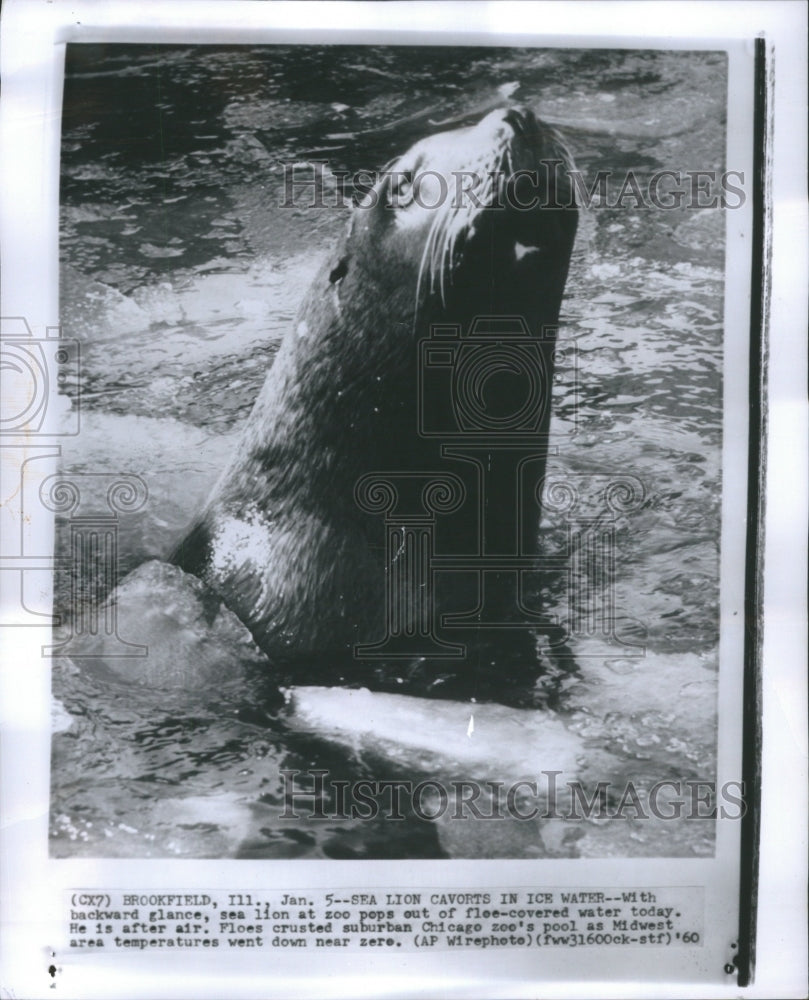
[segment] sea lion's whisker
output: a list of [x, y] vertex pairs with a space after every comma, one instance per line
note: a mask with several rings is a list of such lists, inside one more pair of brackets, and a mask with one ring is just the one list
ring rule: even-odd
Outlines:
[[421, 300], [422, 283], [428, 265], [430, 273], [430, 292], [434, 291], [434, 250], [437, 237], [437, 231], [441, 221], [437, 215], [431, 225], [425, 240], [424, 248], [420, 261], [417, 277], [415, 301], [414, 323], [417, 322], [419, 305]]
[[[440, 253], [439, 252], [441, 229], [444, 221], [441, 215], [437, 214], [434, 218], [431, 224], [429, 237], [430, 241], [430, 256], [429, 261], [431, 285], [431, 290], [435, 290], [435, 284], [438, 267]], [[443, 305], [443, 282], [439, 284]]]
[[444, 287], [445, 289], [445, 279], [449, 264], [450, 270], [450, 283], [452, 278], [451, 271], [451, 258], [448, 262], [447, 255], [447, 251], [451, 234], [451, 224], [454, 218], [454, 214], [448, 214], [443, 221], [440, 233], [440, 252], [437, 257], [437, 265], [439, 269], [439, 273], [442, 305], [446, 305]]
[[460, 229], [456, 226], [451, 229], [449, 236], [447, 254], [447, 263], [450, 270], [451, 283], [453, 280], [453, 264], [455, 257], [455, 250], [457, 238]]
[[500, 175], [503, 181], [507, 181], [514, 171], [514, 164], [511, 152], [507, 147], [503, 152], [503, 156]]
[[417, 322], [417, 317], [419, 305], [421, 298], [421, 291], [425, 268], [430, 247], [430, 235], [426, 239], [419, 266], [417, 276], [415, 295], [414, 326]]
[[430, 253], [429, 258], [430, 287], [431, 291], [435, 291], [436, 267], [436, 260], [439, 232], [441, 221], [437, 215], [431, 226], [429, 240]]

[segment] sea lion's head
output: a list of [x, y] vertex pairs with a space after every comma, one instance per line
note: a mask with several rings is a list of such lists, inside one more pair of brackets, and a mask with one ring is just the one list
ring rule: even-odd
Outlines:
[[338, 312], [377, 313], [382, 303], [398, 328], [424, 334], [431, 322], [449, 322], [464, 325], [478, 315], [522, 315], [536, 334], [542, 325], [556, 323], [578, 219], [569, 177], [570, 158], [558, 134], [527, 109], [511, 108], [494, 111], [473, 126], [427, 136], [389, 164], [354, 212], [346, 238], [329, 265], [329, 282]]
[[[464, 335], [478, 318], [519, 317], [531, 336], [541, 339], [546, 373], [550, 373], [553, 341], [576, 230], [577, 216], [569, 173], [571, 160], [558, 134], [527, 109], [512, 108], [493, 111], [475, 125], [427, 136], [389, 164], [353, 212], [345, 233], [312, 286], [295, 323], [296, 334], [286, 339], [263, 397], [289, 422], [293, 419], [313, 450], [329, 456], [319, 463], [330, 478], [338, 465], [348, 480], [374, 468], [425, 466], [424, 445], [416, 438], [419, 346], [436, 324], [451, 325]], [[513, 384], [503, 378], [486, 388], [502, 397], [491, 404], [506, 411]], [[348, 457], [344, 443], [334, 438], [348, 434], [353, 446]]]

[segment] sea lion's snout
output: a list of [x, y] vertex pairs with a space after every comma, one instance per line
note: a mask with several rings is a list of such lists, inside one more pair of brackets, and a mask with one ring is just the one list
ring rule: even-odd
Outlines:
[[474, 142], [479, 149], [483, 149], [488, 145], [509, 151], [509, 159], [502, 165], [517, 168], [525, 168], [548, 156], [568, 162], [569, 155], [562, 145], [561, 138], [551, 126], [537, 118], [531, 109], [521, 106], [512, 106], [495, 110], [484, 117], [475, 128]]
[[538, 119], [530, 109], [523, 106], [512, 106], [505, 108], [499, 108], [485, 116], [478, 124], [482, 129], [492, 128], [501, 128], [504, 124], [509, 126], [514, 136], [529, 141], [533, 141], [540, 131]]
[[524, 135], [528, 133], [532, 124], [534, 132], [536, 129], [536, 119], [531, 110], [513, 107], [506, 110], [503, 116], [505, 121], [512, 127], [515, 133]]
[[480, 123], [500, 131], [501, 143], [499, 168], [503, 178], [501, 192], [502, 205], [509, 217], [509, 225], [514, 229], [520, 245], [540, 249], [548, 244], [547, 230], [551, 227], [557, 230], [552, 241], [556, 253], [567, 250], [566, 232], [570, 239], [575, 232], [576, 208], [570, 173], [574, 165], [571, 157], [555, 129], [538, 119], [529, 108], [511, 107], [491, 114]]

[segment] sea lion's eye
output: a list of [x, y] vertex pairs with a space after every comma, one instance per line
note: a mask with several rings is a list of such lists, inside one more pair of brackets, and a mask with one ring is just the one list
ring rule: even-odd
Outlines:
[[391, 182], [388, 193], [388, 203], [390, 207], [397, 208], [405, 207], [411, 203], [413, 199], [413, 171], [396, 171], [391, 173]]
[[332, 285], [339, 283], [346, 276], [348, 269], [346, 258], [342, 258], [336, 266], [331, 271], [329, 275], [329, 280]]

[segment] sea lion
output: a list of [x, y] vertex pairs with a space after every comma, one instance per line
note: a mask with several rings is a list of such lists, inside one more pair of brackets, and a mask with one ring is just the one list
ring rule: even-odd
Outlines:
[[[420, 345], [437, 330], [455, 329], [463, 336], [481, 320], [518, 322], [533, 351], [542, 384], [534, 387], [541, 400], [521, 400], [534, 415], [528, 438], [539, 440], [547, 430], [555, 331], [578, 219], [568, 176], [569, 157], [558, 135], [526, 109], [513, 107], [488, 113], [477, 125], [423, 138], [387, 168], [349, 219], [347, 232], [318, 274], [278, 352], [234, 454], [198, 520], [171, 558], [183, 569], [201, 578], [249, 628], [259, 646], [276, 663], [305, 658], [335, 672], [336, 653], [349, 665], [358, 644], [374, 642], [385, 630], [387, 572], [383, 525], [357, 503], [356, 486], [371, 473], [451, 472], [465, 502], [452, 518], [438, 518], [436, 545], [445, 553], [468, 554], [483, 530], [478, 519], [479, 469], [462, 460], [453, 462], [441, 446], [464, 435], [463, 414], [419, 381], [425, 365]], [[526, 392], [517, 357], [503, 356], [481, 380], [471, 371], [467, 388], [490, 420], [489, 430], [507, 427], [515, 396]], [[541, 453], [520, 489], [519, 504], [530, 525], [523, 550], [535, 552], [538, 517], [536, 487], [543, 469]], [[491, 668], [503, 631], [477, 629], [473, 623], [457, 633], [464, 642], [482, 639], [466, 661]], [[445, 592], [474, 588], [474, 581], [448, 573]], [[496, 574], [489, 581], [487, 600], [498, 602]], [[377, 668], [361, 660], [355, 664], [361, 676]], [[453, 385], [451, 348], [448, 368], [449, 392]], [[423, 427], [433, 418], [437, 434]], [[466, 596], [453, 610], [469, 606]]]

